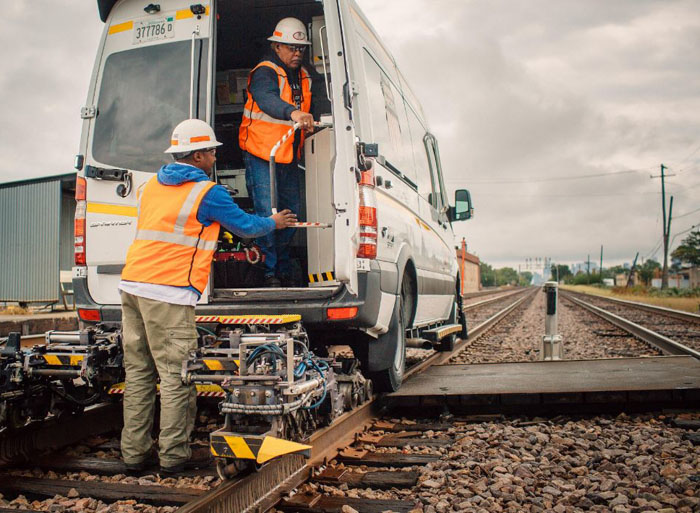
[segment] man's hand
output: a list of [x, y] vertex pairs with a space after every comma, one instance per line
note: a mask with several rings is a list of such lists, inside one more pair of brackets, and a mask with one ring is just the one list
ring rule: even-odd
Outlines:
[[308, 132], [313, 131], [314, 127], [314, 121], [313, 116], [309, 113], [304, 112], [300, 110], [294, 110], [291, 115], [291, 120], [295, 122], [300, 124], [301, 128]]
[[271, 216], [271, 218], [275, 221], [276, 229], [283, 229], [291, 226], [297, 222], [297, 216], [288, 209], [286, 209]]

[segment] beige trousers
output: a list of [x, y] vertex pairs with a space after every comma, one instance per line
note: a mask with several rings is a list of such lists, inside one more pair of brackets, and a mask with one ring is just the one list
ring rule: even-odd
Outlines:
[[134, 464], [145, 460], [153, 445], [152, 431], [156, 396], [156, 384], [159, 376], [161, 409], [160, 414], [159, 454], [160, 465], [169, 467], [187, 461], [191, 455], [189, 439], [194, 426], [196, 411], [196, 389], [182, 384], [180, 375], [183, 361], [198, 344], [193, 306], [176, 305], [135, 296], [121, 291], [124, 364], [126, 375], [126, 384], [123, 402], [124, 425], [121, 440], [122, 455], [125, 463]]

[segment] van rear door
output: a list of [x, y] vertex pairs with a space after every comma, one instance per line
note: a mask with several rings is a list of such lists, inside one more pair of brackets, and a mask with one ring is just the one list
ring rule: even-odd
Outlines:
[[[120, 302], [117, 288], [128, 248], [135, 234], [137, 217], [137, 191], [163, 165], [173, 160], [162, 152], [167, 148], [173, 126], [190, 116], [190, 96], [192, 91], [193, 116], [206, 120], [208, 116], [209, 94], [210, 47], [213, 15], [208, 2], [201, 4], [204, 12], [196, 15], [187, 0], [161, 0], [157, 12], [145, 13], [143, 1], [125, 0], [115, 6], [106, 23], [103, 46], [96, 63], [97, 71], [87, 104], [93, 114], [89, 119], [83, 152], [86, 156], [84, 172], [87, 181], [86, 252], [88, 288], [91, 296], [99, 304], [116, 304]], [[117, 181], [109, 170], [123, 170], [126, 178]]]
[[352, 107], [353, 91], [350, 66], [344, 21], [350, 19], [347, 3], [340, 0], [323, 0], [328, 42], [328, 53], [332, 80], [331, 89], [331, 98], [336, 146], [336, 157], [333, 169], [333, 201], [336, 212], [334, 228], [335, 234], [335, 267], [336, 279], [345, 283], [350, 293], [357, 294], [358, 289], [356, 263], [358, 223], [358, 187], [355, 174], [356, 159], [355, 148], [355, 128], [352, 116]]

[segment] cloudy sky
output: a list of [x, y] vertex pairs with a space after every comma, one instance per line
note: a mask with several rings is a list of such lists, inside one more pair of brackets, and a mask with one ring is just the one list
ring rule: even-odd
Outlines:
[[[548, 257], [565, 264], [598, 258], [601, 244], [605, 249], [605, 265], [633, 260], [634, 254], [660, 259], [661, 219], [660, 179], [654, 179], [662, 162], [670, 168], [667, 189], [674, 197], [673, 236], [700, 222], [700, 10], [695, 0], [367, 0], [357, 0], [387, 44], [418, 97], [439, 140], [448, 188], [469, 188], [476, 207], [474, 219], [455, 225], [458, 235], [466, 237], [470, 250], [494, 266], [524, 264], [526, 258]], [[4, 5], [0, 25], [0, 52], [4, 69], [0, 77], [0, 107], [2, 111], [0, 181], [6, 181], [69, 172], [79, 143], [80, 127], [79, 111], [84, 102], [97, 45], [102, 29], [93, 0], [15, 0]], [[674, 246], [686, 235], [678, 234]]]

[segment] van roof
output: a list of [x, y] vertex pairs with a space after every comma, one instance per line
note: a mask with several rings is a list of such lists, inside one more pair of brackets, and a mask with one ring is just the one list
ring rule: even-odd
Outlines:
[[106, 22], [107, 19], [111, 11], [115, 4], [116, 4], [117, 0], [97, 0], [98, 9], [100, 18], [102, 22]]

